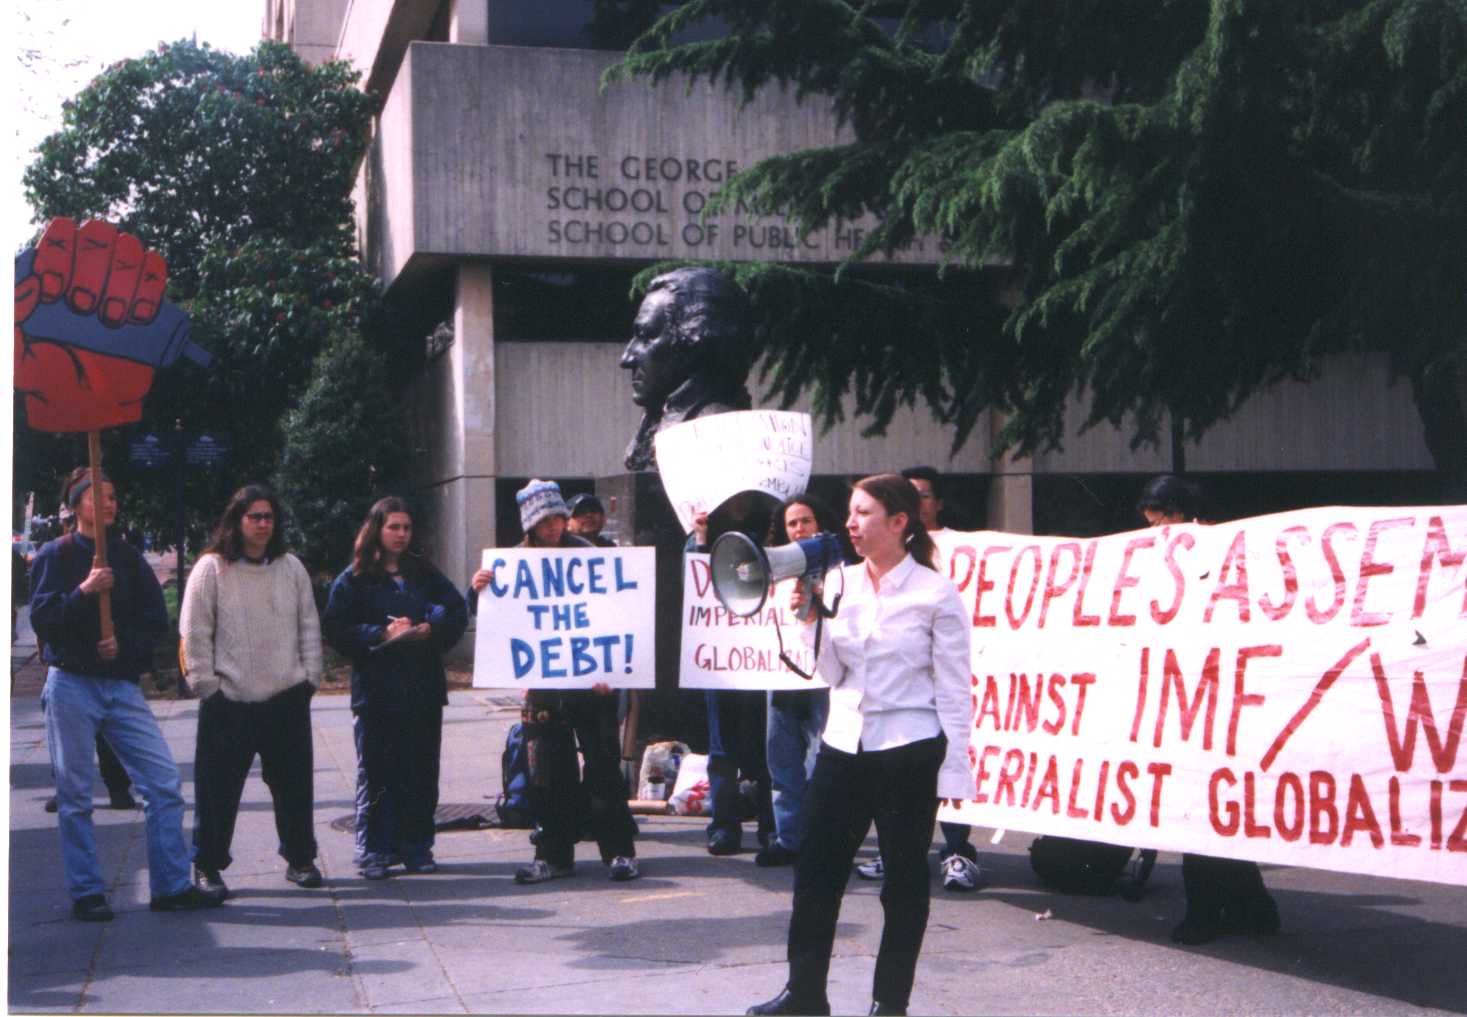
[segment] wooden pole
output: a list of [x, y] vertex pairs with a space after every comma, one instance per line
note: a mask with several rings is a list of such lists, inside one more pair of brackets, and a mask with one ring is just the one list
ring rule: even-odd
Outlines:
[[[96, 548], [93, 564], [94, 568], [107, 568], [106, 539], [107, 535], [104, 506], [103, 485], [101, 470], [101, 455], [100, 432], [92, 429], [88, 434], [88, 450], [93, 512], [92, 519]], [[111, 640], [114, 636], [109, 590], [99, 594], [98, 602], [100, 621], [100, 636], [102, 640]]]

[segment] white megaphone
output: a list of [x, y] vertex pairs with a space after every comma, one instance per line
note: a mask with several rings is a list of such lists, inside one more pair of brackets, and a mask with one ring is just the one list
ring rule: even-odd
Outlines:
[[771, 585], [783, 579], [798, 578], [806, 582], [806, 608], [800, 612], [803, 618], [815, 606], [815, 598], [811, 587], [826, 572], [842, 564], [844, 556], [840, 542], [834, 534], [826, 532], [782, 546], [764, 549], [744, 534], [735, 531], [723, 534], [713, 544], [710, 561], [713, 589], [718, 600], [732, 614], [742, 617], [753, 615], [764, 606]]

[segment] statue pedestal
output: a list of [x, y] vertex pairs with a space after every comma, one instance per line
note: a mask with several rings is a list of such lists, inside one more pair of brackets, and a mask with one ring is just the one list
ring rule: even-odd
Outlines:
[[656, 691], [643, 694], [637, 737], [643, 742], [670, 738], [686, 742], [697, 753], [707, 752], [706, 714], [703, 691], [678, 689], [682, 616], [683, 551], [687, 537], [674, 514], [657, 472], [639, 472], [596, 478], [595, 491], [607, 509], [607, 523], [602, 533], [623, 545], [650, 546], [656, 548]]

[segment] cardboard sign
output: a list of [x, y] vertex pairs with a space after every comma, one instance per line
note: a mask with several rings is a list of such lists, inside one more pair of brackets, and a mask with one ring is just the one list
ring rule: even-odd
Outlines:
[[692, 520], [698, 512], [711, 511], [740, 491], [760, 491], [780, 501], [805, 492], [811, 473], [813, 441], [809, 414], [761, 410], [721, 413], [690, 420], [658, 432], [654, 440], [658, 469], [667, 495], [686, 533], [692, 531]]
[[1087, 540], [985, 532], [944, 537], [947, 567], [973, 618], [971, 792], [968, 801], [943, 806], [944, 819], [1136, 846], [1467, 885], [1467, 506], [1414, 508], [1323, 508], [1255, 518], [1222, 525], [1177, 525]]
[[746, 619], [729, 613], [713, 593], [708, 555], [691, 553], [684, 555], [683, 614], [679, 686], [685, 688], [758, 690], [763, 689], [800, 691], [827, 687], [818, 677], [808, 681], [788, 669], [780, 659], [778, 631], [782, 630], [784, 650], [804, 672], [813, 673], [813, 656], [800, 639], [801, 624], [788, 608], [792, 579], [777, 584], [762, 609]]
[[479, 595], [473, 685], [482, 688], [576, 689], [603, 683], [616, 688], [655, 688], [655, 551], [651, 548], [602, 548], [538, 549], [516, 548], [483, 551], [483, 568], [494, 570], [494, 579]]

